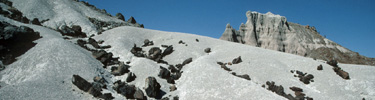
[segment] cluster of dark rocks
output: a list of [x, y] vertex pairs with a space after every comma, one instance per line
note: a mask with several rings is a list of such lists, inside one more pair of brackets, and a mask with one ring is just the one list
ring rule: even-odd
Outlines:
[[[7, 65], [12, 63], [17, 60], [15, 58], [23, 54], [30, 49], [36, 45], [33, 41], [38, 39], [42, 37], [39, 34], [39, 32], [36, 32], [32, 29], [28, 27], [24, 26], [18, 26], [12, 25], [6, 22], [0, 21], [0, 61], [2, 61], [2, 64]], [[0, 70], [4, 68], [4, 66], [0, 69]]]
[[144, 45], [141, 47], [137, 47], [135, 43], [134, 45], [130, 52], [133, 54], [135, 55], [133, 56], [140, 57], [144, 57], [157, 62], [158, 63], [162, 63], [169, 64], [163, 60], [162, 61], [163, 57], [164, 57], [170, 54], [174, 51], [172, 45], [166, 46], [168, 45], [162, 45], [162, 47], [167, 48], [163, 51], [158, 47], [152, 47], [148, 52], [148, 54], [146, 54], [142, 47], [151, 46], [153, 45], [153, 41], [151, 41], [147, 39], [144, 41]]
[[27, 24], [31, 23], [32, 24], [37, 25], [41, 25], [41, 23], [38, 18], [34, 18], [33, 20], [29, 20], [26, 16], [23, 16], [22, 12], [21, 12], [17, 9], [13, 7], [13, 3], [7, 0], [0, 0], [0, 3], [2, 3], [10, 7], [11, 8], [7, 9], [8, 11], [2, 9], [4, 8], [0, 7], [0, 15], [2, 15], [8, 18], [21, 22]]
[[348, 79], [346, 80], [350, 79], [349, 74], [349, 73], [343, 70], [337, 65], [339, 63], [335, 60], [331, 60], [326, 62], [328, 63], [326, 64], [332, 65], [330, 66], [334, 66], [333, 67], [334, 72], [337, 72], [335, 73], [344, 79]]
[[[238, 64], [242, 62], [241, 56], [238, 57], [233, 59], [232, 62], [225, 63], [221, 62], [217, 62], [217, 64], [221, 66], [221, 68], [222, 68], [227, 71], [229, 72], [232, 71], [231, 69], [226, 66], [227, 65]], [[251, 80], [250, 76], [248, 74], [238, 75], [234, 72], [231, 73], [231, 74], [238, 77], [243, 78], [247, 80]]]
[[146, 97], [141, 89], [136, 87], [135, 85], [131, 85], [124, 82], [118, 81], [116, 81], [113, 86], [112, 88], [118, 93], [124, 96], [128, 99], [146, 100], [147, 100], [147, 97]]
[[56, 30], [60, 32], [60, 34], [62, 34], [64, 36], [70, 36], [74, 37], [83, 38], [87, 37], [86, 33], [82, 32], [82, 28], [78, 25], [72, 25], [71, 27], [65, 26], [67, 25], [63, 25], [58, 29]]
[[81, 90], [85, 92], [87, 92], [95, 97], [100, 98], [107, 100], [110, 100], [115, 98], [109, 93], [104, 93], [104, 94], [101, 92], [103, 88], [105, 89], [108, 87], [105, 85], [105, 81], [104, 79], [99, 77], [100, 78], [96, 77], [94, 78], [94, 82], [91, 83], [87, 81], [83, 78], [78, 75], [73, 75], [72, 79], [72, 83], [76, 86]]
[[291, 87], [289, 88], [293, 91], [295, 91], [296, 97], [294, 97], [290, 94], [286, 94], [284, 91], [284, 89], [282, 85], [279, 86], [274, 84], [276, 83], [272, 81], [270, 82], [271, 81], [267, 81], [266, 84], [268, 86], [267, 90], [271, 91], [277, 94], [278, 95], [282, 96], [290, 100], [305, 100], [305, 99], [309, 100], [313, 100], [313, 98], [307, 97], [304, 96], [306, 95], [302, 93], [303, 91], [303, 90], [297, 87]]
[[293, 76], [296, 77], [298, 77], [300, 81], [304, 83], [305, 84], [309, 84], [310, 82], [314, 82], [313, 80], [314, 76], [311, 74], [303, 73], [302, 71], [296, 70], [291, 70], [291, 74], [292, 73], [298, 74]]

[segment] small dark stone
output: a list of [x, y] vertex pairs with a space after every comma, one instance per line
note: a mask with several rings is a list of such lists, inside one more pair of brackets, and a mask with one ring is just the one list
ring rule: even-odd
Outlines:
[[251, 80], [249, 75], [247, 74], [243, 74], [245, 75], [237, 75], [238, 77], [243, 78], [247, 80]]
[[337, 63], [338, 64], [339, 63], [335, 60], [329, 60], [331, 61], [327, 61], [327, 65], [328, 64], [334, 67], [338, 67]]
[[175, 85], [171, 85], [170, 88], [170, 92], [177, 90], [177, 87]]
[[31, 22], [32, 24], [37, 25], [41, 25], [40, 20], [39, 22], [38, 18], [34, 18]]
[[101, 98], [105, 100], [110, 100], [114, 99], [114, 98], [111, 93], [105, 93], [102, 95], [98, 97]]
[[163, 57], [170, 54], [174, 51], [173, 48], [173, 46], [169, 46], [163, 51], [162, 55]]
[[129, 70], [130, 66], [125, 64], [122, 62], [121, 62], [117, 69], [113, 70], [111, 73], [116, 76], [119, 76], [124, 74], [128, 72], [129, 72]]
[[350, 79], [349, 74], [349, 73], [344, 71], [339, 67], [334, 67], [333, 69], [336, 73], [338, 75], [344, 79]]
[[205, 49], [204, 50], [205, 53], [210, 53], [211, 52], [211, 48], [207, 48]]
[[232, 64], [237, 64], [242, 62], [241, 56], [237, 57], [238, 58], [233, 59]]
[[136, 46], [136, 45], [135, 43], [132, 49], [131, 48], [131, 53], [135, 55], [133, 56], [140, 57], [145, 57], [145, 54], [143, 54], [144, 50], [143, 52], [142, 48]]
[[147, 57], [148, 58], [157, 62], [159, 62], [162, 58], [162, 50], [158, 47], [154, 47], [150, 49], [148, 53], [149, 53]]
[[292, 86], [294, 87], [290, 87], [291, 90], [297, 92], [303, 92], [303, 89], [299, 88], [300, 87], [296, 87]]
[[221, 62], [217, 62], [217, 64], [222, 65], [223, 65], [225, 64]]
[[192, 58], [190, 58], [186, 59], [185, 61], [183, 61], [182, 65], [185, 65], [190, 63], [191, 61], [192, 63]]
[[317, 70], [323, 70], [323, 66], [321, 65], [320, 64], [317, 68]]
[[128, 75], [127, 79], [126, 77], [126, 82], [130, 82], [135, 80], [136, 76], [134, 73], [130, 72]]
[[181, 44], [185, 44], [186, 43], [181, 40], [177, 43]]
[[199, 42], [198, 38], [197, 40], [196, 38], [196, 42]]
[[224, 65], [221, 65], [221, 69], [222, 68], [227, 71], [232, 71], [232, 70]]

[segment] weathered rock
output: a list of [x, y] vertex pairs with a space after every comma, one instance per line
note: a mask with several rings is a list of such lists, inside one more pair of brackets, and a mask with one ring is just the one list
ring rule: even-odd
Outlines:
[[121, 20], [125, 21], [125, 17], [120, 13], [117, 13], [115, 16], [116, 18]]
[[317, 68], [317, 70], [323, 70], [323, 66], [321, 65], [320, 64]]
[[145, 38], [144, 43], [142, 47], [150, 46], [154, 44], [153, 41], [151, 41], [147, 39], [146, 40]]
[[181, 44], [185, 44], [186, 43], [181, 40], [177, 43]]
[[63, 36], [68, 35], [66, 36], [78, 37], [82, 37], [80, 38], [87, 37], [87, 35], [81, 31], [81, 27], [77, 25], [72, 25], [72, 28], [69, 27], [65, 25], [62, 25], [59, 30], [59, 31]]
[[146, 57], [157, 62], [159, 62], [162, 58], [162, 50], [158, 47], [155, 47], [151, 48], [148, 52], [148, 56]]
[[130, 99], [134, 99], [134, 95], [136, 91], [136, 87], [133, 85], [126, 85], [128, 84], [124, 85], [123, 86], [118, 89], [120, 90], [118, 90], [120, 94], [124, 95], [126, 98]]
[[135, 43], [132, 49], [131, 48], [131, 53], [135, 55], [133, 56], [140, 57], [145, 57], [144, 50], [143, 52], [142, 48], [136, 46], [136, 45]]
[[327, 65], [328, 64], [334, 67], [338, 67], [337, 63], [338, 64], [339, 63], [335, 60], [329, 60], [331, 61], [327, 61]]
[[130, 82], [135, 80], [136, 76], [134, 73], [130, 72], [128, 75], [127, 79], [126, 77], [126, 82]]
[[91, 38], [89, 38], [88, 41], [88, 43], [92, 45], [94, 47], [98, 49], [100, 49], [100, 47], [97, 41]]
[[72, 79], [72, 83], [78, 87], [80, 89], [86, 92], [90, 91], [88, 90], [93, 86], [91, 84], [84, 79], [78, 75], [73, 75]]
[[192, 58], [187, 58], [189, 59], [184, 60], [182, 64], [183, 65], [190, 64], [188, 63], [192, 62]]
[[235, 75], [241, 78], [243, 78], [247, 80], [251, 80], [250, 76], [247, 74], [243, 74], [245, 75]]
[[163, 57], [170, 54], [174, 51], [173, 48], [173, 46], [169, 46], [163, 51], [162, 55]]
[[171, 77], [173, 80], [177, 80], [181, 77], [182, 73], [183, 72], [179, 72], [177, 73], [173, 73], [171, 76]]
[[114, 98], [111, 93], [105, 93], [102, 95], [98, 97], [101, 98], [105, 100], [110, 100], [114, 99]]
[[31, 22], [32, 24], [37, 25], [41, 25], [40, 20], [39, 22], [38, 18], [34, 18]]
[[177, 90], [177, 87], [175, 85], [171, 85], [169, 89], [170, 89], [170, 92]]
[[23, 16], [22, 18], [21, 16], [21, 22], [27, 24], [29, 23], [29, 19], [28, 18]]
[[118, 76], [122, 75], [128, 72], [129, 72], [129, 70], [130, 66], [125, 64], [122, 62], [119, 64], [119, 67], [111, 72], [113, 75]]
[[170, 71], [169, 73], [168, 69], [165, 68], [160, 66], [160, 71], [158, 75], [160, 78], [167, 79], [170, 77]]
[[154, 97], [154, 98], [159, 94], [161, 90], [160, 91], [161, 86], [160, 85], [154, 77], [148, 77], [147, 79], [146, 77], [145, 84], [145, 88], [144, 86], [146, 94], [150, 97]]
[[267, 89], [271, 91], [276, 93], [277, 94], [281, 96], [286, 96], [286, 94], [285, 94], [283, 86], [279, 85], [281, 86], [274, 85], [276, 84], [272, 81], [272, 82], [267, 81], [266, 84], [267, 86], [268, 84], [268, 88]]
[[205, 53], [210, 53], [211, 52], [211, 48], [207, 48], [205, 49], [204, 50]]
[[237, 64], [242, 62], [241, 56], [237, 57], [238, 58], [233, 59], [232, 64]]
[[198, 38], [197, 40], [196, 38], [196, 42], [199, 42]]
[[221, 69], [222, 68], [227, 71], [232, 71], [232, 70], [224, 65], [221, 65]]
[[217, 62], [217, 64], [221, 65], [225, 65], [225, 64], [221, 62]]
[[176, 73], [180, 71], [172, 65], [171, 64], [168, 68], [172, 73]]
[[134, 99], [141, 100], [147, 100], [147, 97], [146, 97], [141, 89], [137, 88], [134, 94]]
[[344, 71], [339, 67], [334, 67], [333, 69], [336, 73], [338, 75], [344, 79], [350, 79], [349, 74], [349, 73]]
[[134, 24], [137, 23], [134, 17], [131, 16], [128, 20], [127, 22]]
[[300, 87], [296, 87], [292, 86], [294, 87], [290, 87], [290, 90], [297, 92], [303, 92], [303, 89], [299, 88]]

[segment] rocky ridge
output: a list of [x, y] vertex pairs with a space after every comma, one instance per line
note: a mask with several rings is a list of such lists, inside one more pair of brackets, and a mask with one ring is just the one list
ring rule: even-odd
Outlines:
[[344, 47], [320, 35], [320, 34], [315, 27], [307, 25], [305, 26], [290, 22], [287, 21], [286, 17], [274, 14], [270, 12], [263, 14], [257, 12], [251, 11], [246, 12], [247, 22], [240, 25], [239, 30], [236, 30], [228, 23], [225, 30], [220, 39], [240, 43], [255, 46], [267, 49], [275, 50], [288, 53], [319, 59], [326, 60], [326, 61], [334, 59], [342, 63], [356, 64], [375, 65], [375, 58], [370, 58], [363, 56]]

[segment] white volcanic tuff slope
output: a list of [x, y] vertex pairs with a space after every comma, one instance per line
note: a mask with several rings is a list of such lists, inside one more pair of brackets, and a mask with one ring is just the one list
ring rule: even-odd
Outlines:
[[343, 47], [338, 44], [323, 37], [318, 33], [314, 27], [306, 26], [299, 25], [294, 23], [288, 22], [284, 16], [276, 15], [269, 12], [265, 14], [260, 14], [262, 13], [248, 11], [246, 14], [247, 18], [246, 24], [241, 24], [241, 25], [238, 31], [233, 28], [228, 24], [223, 34], [220, 39], [259, 47], [267, 49], [275, 50], [289, 53], [321, 59], [326, 60], [336, 59], [340, 62], [347, 63], [360, 64], [375, 65], [375, 59], [368, 58], [360, 55]]
[[35, 41], [37, 44], [23, 55], [19, 57], [17, 61], [7, 66], [6, 69], [0, 72], [0, 83], [5, 84], [0, 87], [0, 100], [12, 100], [27, 99], [31, 100], [50, 99], [83, 99], [92, 98], [87, 94], [81, 95], [80, 92], [73, 92], [72, 89], [79, 90], [71, 82], [71, 78], [73, 74], [78, 74], [86, 79], [92, 79], [92, 77], [98, 74], [102, 67], [101, 63], [92, 57], [91, 58], [91, 53], [68, 41], [64, 40], [58, 32], [50, 29], [38, 26], [16, 22], [7, 18], [0, 16], [0, 20], [17, 26], [22, 25], [30, 27], [41, 34], [42, 38]]
[[109, 16], [84, 5], [84, 4], [79, 2], [75, 2], [72, 0], [9, 0], [13, 2], [13, 6], [22, 12], [27, 18], [31, 19], [35, 18], [39, 18], [39, 20], [45, 20], [49, 19], [49, 20], [43, 23], [42, 24], [42, 25], [53, 28], [53, 29], [57, 29], [63, 25], [71, 26], [72, 25], [79, 25], [82, 27], [82, 31], [89, 34], [89, 35], [94, 34], [98, 32], [94, 25], [89, 21], [88, 17], [95, 18], [101, 21], [110, 22], [108, 21], [119, 22], [125, 22], [114, 17]]
[[[94, 37], [98, 40], [105, 40], [104, 44], [113, 46], [108, 50], [120, 57], [122, 61], [132, 61], [130, 70], [141, 73], [144, 64], [138, 62], [148, 63], [147, 59], [135, 57], [129, 52], [135, 42], [138, 46], [142, 44], [144, 39], [149, 39], [153, 41], [158, 48], [161, 45], [173, 45], [175, 51], [163, 59], [170, 64], [177, 64], [190, 57], [193, 57], [193, 62], [184, 67], [182, 76], [177, 82], [177, 91], [170, 93], [179, 95], [181, 99], [235, 99], [252, 98], [256, 99], [260, 98], [267, 99], [286, 99], [271, 93], [260, 86], [268, 81], [275, 81], [277, 85], [283, 85], [287, 94], [294, 94], [288, 87], [294, 86], [301, 87], [306, 95], [318, 99], [354, 99], [369, 98], [375, 99], [374, 89], [373, 85], [375, 81], [374, 77], [367, 77], [374, 75], [375, 68], [372, 66], [350, 65], [340, 64], [344, 70], [350, 73], [351, 80], [344, 80], [335, 73], [330, 66], [320, 61], [316, 61], [312, 59], [290, 54], [268, 50], [234, 43], [222, 41], [216, 39], [200, 36], [188, 34], [171, 32], [166, 32], [130, 27], [119, 27], [105, 32], [101, 35]], [[238, 56], [242, 57], [243, 62], [237, 65], [229, 66], [235, 72], [240, 75], [245, 74], [249, 74], [252, 79], [251, 81], [247, 81], [241, 78], [238, 78], [225, 71], [216, 63], [217, 61], [226, 62], [231, 61]], [[290, 70], [298, 70], [314, 75], [314, 82], [307, 85], [300, 82], [298, 78], [294, 77]], [[213, 52], [206, 54], [203, 50], [209, 46]], [[315, 68], [321, 64], [324, 66], [324, 71], [319, 71]], [[134, 82], [143, 84], [144, 79], [140, 78]], [[177, 43], [181, 40], [184, 41], [187, 45]], [[150, 47], [146, 47], [145, 51], [148, 51]], [[200, 42], [195, 42], [196, 38]], [[157, 81], [166, 81], [159, 79]]]

